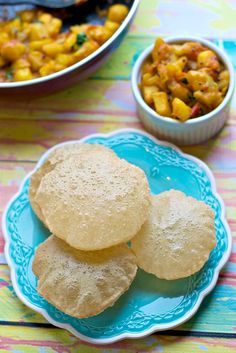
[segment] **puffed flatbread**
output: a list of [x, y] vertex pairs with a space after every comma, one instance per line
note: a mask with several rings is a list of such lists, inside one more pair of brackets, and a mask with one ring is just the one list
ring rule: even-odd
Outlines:
[[216, 242], [214, 224], [214, 214], [211, 208], [203, 202], [198, 201], [192, 197], [188, 197], [182, 192], [175, 190], [171, 190], [152, 197], [152, 206], [150, 216], [136, 236], [132, 240], [132, 248], [136, 255], [138, 264], [145, 271], [153, 274], [162, 279], [172, 280], [189, 276], [200, 270], [208, 259], [211, 251], [215, 246]]
[[73, 247], [85, 251], [102, 249], [128, 241], [138, 232], [148, 216], [150, 207], [150, 195], [148, 183], [144, 172], [137, 167], [117, 157], [110, 149], [97, 145], [84, 145], [79, 153], [72, 154], [62, 160], [58, 161], [58, 157], [52, 156], [48, 161], [50, 168], [42, 166], [31, 179], [31, 189], [30, 198], [32, 206], [35, 210], [40, 209], [42, 219], [53, 234], [64, 240]]
[[57, 308], [67, 314], [77, 318], [84, 318], [96, 315], [114, 304], [121, 295], [128, 289], [136, 274], [137, 269], [136, 258], [131, 249], [125, 244], [120, 245], [104, 250], [90, 252], [86, 252], [74, 249], [58, 238], [52, 235], [37, 248], [33, 264], [33, 271], [38, 278], [38, 284], [37, 289], [40, 295]]
[[[93, 145], [82, 143], [69, 143], [58, 147], [51, 152], [48, 157], [39, 169], [36, 170], [31, 177], [30, 181], [29, 196], [30, 202], [33, 209], [36, 214], [41, 221], [46, 225], [46, 221], [44, 217], [40, 207], [38, 203], [34, 201], [35, 196], [38, 188], [43, 177], [48, 173], [53, 170], [56, 165], [61, 162], [73, 156], [75, 158], [79, 154], [81, 158], [86, 158], [87, 153], [88, 153], [95, 148], [90, 146]], [[115, 153], [111, 150], [107, 148], [105, 152], [103, 146], [96, 144], [96, 151], [98, 154], [100, 150], [103, 153], [107, 153], [115, 156]]]

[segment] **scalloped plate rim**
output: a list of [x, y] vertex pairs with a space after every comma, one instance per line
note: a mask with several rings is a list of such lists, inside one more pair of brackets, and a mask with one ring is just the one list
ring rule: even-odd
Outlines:
[[[78, 140], [72, 140], [63, 142], [55, 145], [46, 151], [40, 158], [33, 170], [24, 177], [18, 191], [8, 202], [3, 214], [2, 223], [3, 234], [5, 241], [4, 251], [7, 263], [10, 269], [10, 274], [13, 287], [19, 299], [28, 307], [41, 314], [47, 321], [53, 325], [67, 330], [82, 340], [94, 344], [110, 344], [127, 338], [134, 339], [145, 337], [155, 332], [161, 331], [173, 328], [189, 320], [198, 310], [204, 298], [212, 291], [215, 286], [219, 276], [219, 272], [226, 263], [231, 253], [232, 245], [232, 236], [226, 217], [226, 209], [222, 199], [218, 193], [216, 187], [215, 179], [209, 167], [201, 160], [189, 154], [182, 152], [180, 148], [171, 143], [164, 141], [158, 139], [148, 133], [138, 129], [125, 128], [116, 130], [109, 133], [100, 133], [90, 134]], [[93, 338], [83, 335], [69, 324], [64, 324], [55, 320], [43, 309], [31, 304], [21, 292], [17, 284], [15, 267], [9, 253], [10, 239], [7, 230], [7, 223], [6, 219], [8, 211], [12, 204], [20, 195], [26, 182], [35, 171], [43, 162], [52, 151], [60, 146], [68, 144], [85, 142], [91, 138], [102, 138], [107, 139], [111, 137], [123, 133], [136, 133], [147, 137], [155, 143], [160, 145], [169, 147], [176, 151], [185, 158], [191, 160], [202, 168], [206, 173], [210, 181], [212, 193], [216, 197], [220, 204], [221, 210], [220, 218], [225, 228], [228, 239], [228, 247], [215, 270], [211, 283], [202, 291], [199, 293], [198, 298], [193, 308], [182, 317], [179, 319], [167, 324], [157, 324], [141, 332], [130, 333], [132, 332], [126, 332], [107, 338]]]

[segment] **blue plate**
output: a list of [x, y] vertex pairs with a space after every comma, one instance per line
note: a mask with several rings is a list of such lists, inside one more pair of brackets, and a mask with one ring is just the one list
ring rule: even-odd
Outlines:
[[[224, 215], [225, 211], [222, 201], [216, 191], [213, 175], [205, 164], [192, 156], [184, 154], [174, 146], [157, 140], [141, 131], [131, 130], [120, 130], [111, 134], [105, 135], [91, 135], [80, 141], [72, 141], [67, 143], [77, 142], [98, 143], [111, 148], [121, 157], [143, 169], [148, 179], [152, 193], [156, 194], [174, 188], [205, 202], [215, 211], [215, 225], [217, 244], [204, 268], [194, 275], [184, 279], [173, 281], [167, 281], [158, 279], [154, 276], [139, 270], [135, 279], [130, 288], [118, 301], [115, 305], [97, 316], [86, 319], [76, 319], [61, 312], [51, 305], [38, 294], [36, 288], [36, 279], [31, 269], [32, 261], [36, 247], [48, 237], [49, 233], [33, 212], [29, 202], [28, 191], [30, 175], [26, 177], [18, 193], [6, 208], [3, 224], [6, 243], [5, 254], [11, 270], [11, 276], [14, 288], [18, 296], [25, 304], [43, 315], [50, 323], [68, 330], [80, 338], [92, 343], [110, 343], [125, 338], [135, 338], [144, 336], [156, 331], [172, 328], [188, 320], [197, 310], [204, 297], [212, 290], [217, 280], [219, 272], [229, 257], [231, 248], [231, 235]], [[36, 168], [40, 166], [51, 151], [51, 148], [40, 160]]]

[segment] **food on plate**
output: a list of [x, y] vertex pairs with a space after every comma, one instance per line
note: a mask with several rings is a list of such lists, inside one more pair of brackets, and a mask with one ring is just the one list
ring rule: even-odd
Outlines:
[[182, 278], [189, 276], [200, 270], [208, 259], [211, 251], [215, 246], [216, 242], [214, 226], [214, 214], [211, 208], [203, 202], [187, 196], [182, 192], [175, 190], [171, 190], [152, 197], [152, 207], [150, 216], [144, 224], [139, 232], [132, 240], [132, 248], [137, 257], [137, 262], [140, 267], [147, 272], [151, 273], [162, 279], [171, 280]]
[[[94, 147], [88, 144], [69, 143], [57, 148], [52, 151], [41, 167], [36, 170], [33, 174], [30, 180], [29, 197], [31, 205], [34, 211], [40, 220], [47, 226], [46, 221], [40, 208], [38, 204], [34, 200], [35, 197], [42, 178], [48, 173], [53, 170], [56, 165], [57, 164], [71, 157], [76, 157], [76, 155], [80, 154], [80, 158], [86, 158], [87, 153], [94, 151]], [[100, 145], [96, 145], [96, 153], [100, 153], [98, 152], [109, 154], [113, 156], [116, 156], [114, 152], [110, 149], [104, 149], [104, 147]]]
[[142, 68], [140, 88], [143, 97], [146, 103], [160, 115], [173, 118], [183, 122], [193, 118], [197, 118], [210, 112], [216, 108], [223, 100], [227, 92], [229, 84], [229, 72], [221, 60], [214, 51], [198, 42], [187, 41], [182, 43], [166, 43], [162, 38], [157, 38], [151, 54], [145, 62]]
[[90, 252], [81, 251], [72, 248], [63, 241], [52, 235], [37, 248], [35, 257], [33, 263], [33, 271], [38, 278], [38, 284], [37, 289], [40, 295], [60, 310], [67, 314], [77, 318], [84, 318], [96, 315], [114, 304], [121, 295], [128, 289], [136, 274], [137, 268], [135, 254], [124, 244], [115, 246], [108, 249]]
[[62, 31], [63, 21], [59, 18], [40, 9], [30, 10], [26, 10], [18, 13], [18, 16], [13, 19], [6, 21], [0, 23], [0, 82], [23, 81], [45, 76], [57, 72], [66, 68], [85, 58], [96, 50], [106, 41], [107, 41], [118, 28], [127, 15], [129, 10], [127, 6], [122, 4], [116, 4], [109, 7], [105, 23], [101, 25], [89, 23], [74, 25], [67, 32]]
[[[31, 175], [29, 197], [33, 210], [49, 229], [52, 235], [37, 248], [32, 267], [34, 273], [38, 279], [37, 290], [40, 295], [61, 311], [76, 318], [85, 318], [95, 316], [114, 304], [118, 299], [130, 286], [136, 274], [138, 266], [144, 270], [166, 280], [173, 280], [189, 276], [201, 269], [216, 243], [214, 227], [214, 214], [210, 207], [204, 203], [175, 190], [171, 190], [151, 197], [147, 179], [143, 171], [119, 157], [110, 149], [102, 145], [72, 142], [58, 147], [49, 154], [42, 165]], [[131, 240], [131, 246], [125, 244]]]
[[116, 245], [129, 240], [138, 232], [148, 216], [150, 207], [150, 193], [147, 178], [142, 170], [115, 155], [111, 150], [103, 146], [94, 144], [75, 144], [54, 151], [40, 168], [32, 175], [31, 179], [29, 195], [32, 207], [53, 234], [67, 242], [70, 246], [82, 250], [97, 250]]

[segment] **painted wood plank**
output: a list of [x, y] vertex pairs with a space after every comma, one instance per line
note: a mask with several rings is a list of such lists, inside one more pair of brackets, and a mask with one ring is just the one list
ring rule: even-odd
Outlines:
[[[63, 141], [74, 139], [78, 139], [92, 133], [103, 133], [126, 127], [131, 128], [141, 128], [141, 124], [137, 117], [133, 116], [127, 112], [127, 116], [122, 117], [119, 112], [119, 107], [112, 116], [109, 112], [100, 116], [102, 120], [98, 120], [100, 115], [92, 114], [88, 114], [86, 118], [78, 113], [78, 121], [68, 119], [53, 121], [45, 119], [41, 120], [15, 119], [0, 119], [0, 160], [31, 160], [36, 161], [42, 153], [52, 146]], [[232, 171], [236, 169], [235, 161], [236, 149], [236, 127], [235, 120], [231, 120], [227, 126], [214, 138], [201, 145], [197, 146], [182, 148], [186, 152], [195, 155], [207, 163], [213, 171], [218, 170], [225, 170]]]
[[[56, 121], [56, 125], [59, 124], [58, 120], [67, 123], [75, 121], [93, 123], [94, 121], [106, 124], [106, 122], [123, 122], [127, 124], [138, 121], [134, 99], [132, 93], [130, 81], [120, 81], [106, 80], [102, 81], [90, 80], [86, 80], [80, 85], [47, 97], [34, 98], [30, 97], [19, 97], [15, 99], [13, 105], [11, 96], [7, 98], [0, 97], [0, 142], [11, 138], [12, 135], [21, 136], [23, 127], [28, 128], [28, 121], [35, 120], [46, 121]], [[232, 101], [229, 124], [231, 125], [232, 132], [235, 133], [236, 127], [236, 94]], [[17, 128], [17, 134], [14, 127], [16, 120], [21, 122]]]
[[207, 1], [201, 0], [174, 0], [144, 0], [146, 1], [141, 1], [139, 10], [134, 24], [130, 31], [134, 35], [140, 35], [147, 36], [153, 34], [158, 34], [163, 36], [170, 35], [191, 35], [193, 34], [197, 36], [217, 38], [228, 38], [235, 39], [236, 33], [236, 25], [235, 23], [236, 9], [234, 0], [229, 0], [226, 2], [222, 0]]
[[[128, 35], [120, 47], [112, 55], [106, 64], [93, 75], [90, 79], [92, 80], [94, 79], [99, 80], [103, 79], [124, 80], [129, 80], [131, 76], [132, 68], [134, 64], [143, 50], [147, 48], [151, 44], [153, 44], [155, 40], [160, 34], [158, 32], [149, 36], [138, 36]], [[226, 52], [230, 58], [235, 68], [236, 68], [235, 56], [236, 50], [236, 45], [234, 39], [230, 40], [226, 40], [222, 41], [217, 39], [207, 38], [213, 40], [216, 44], [221, 46]]]
[[83, 342], [64, 330], [58, 329], [18, 327], [0, 326], [0, 346], [1, 352], [24, 353], [97, 353], [138, 353], [136, 352], [148, 353], [161, 352], [165, 353], [202, 352], [207, 351], [210, 353], [235, 353], [236, 346], [236, 342], [228, 339], [204, 337], [192, 337], [190, 336], [184, 337], [172, 335], [156, 334], [150, 336], [143, 339], [127, 340], [108, 345], [94, 345]]
[[86, 119], [90, 121], [97, 120], [106, 122], [107, 118], [106, 115], [114, 116], [114, 119], [136, 118], [135, 107], [131, 89], [131, 84], [127, 81], [118, 81], [106, 80], [104, 81], [89, 80], [81, 82], [80, 85], [50, 96], [38, 98], [24, 97], [17, 97], [12, 105], [12, 97], [2, 97], [0, 100], [1, 105], [0, 118], [7, 121], [1, 121], [1, 132], [0, 139], [4, 137], [2, 130], [7, 123], [9, 128], [9, 134], [13, 126], [12, 120], [24, 120], [26, 125], [28, 120], [34, 119], [43, 120], [61, 120], [66, 121]]

